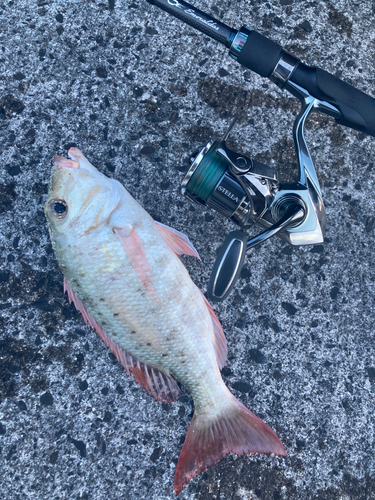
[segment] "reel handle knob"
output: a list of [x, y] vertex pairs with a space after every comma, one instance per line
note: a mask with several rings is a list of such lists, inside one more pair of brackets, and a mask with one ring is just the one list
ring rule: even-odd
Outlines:
[[234, 231], [228, 234], [218, 252], [216, 260], [211, 273], [207, 288], [207, 294], [209, 299], [215, 302], [221, 302], [229, 295], [237, 280], [241, 271], [246, 254], [248, 237], [243, 231]]

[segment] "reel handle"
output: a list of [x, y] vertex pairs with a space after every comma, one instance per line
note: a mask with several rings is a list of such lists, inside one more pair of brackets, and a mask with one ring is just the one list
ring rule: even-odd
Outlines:
[[229, 295], [236, 283], [241, 271], [247, 250], [248, 250], [268, 239], [287, 227], [301, 222], [305, 215], [305, 210], [299, 205], [295, 204], [291, 204], [287, 206], [284, 214], [279, 221], [252, 239], [248, 240], [246, 233], [239, 231], [234, 231], [228, 234], [219, 250], [217, 257], [210, 276], [207, 288], [207, 295], [209, 299], [215, 302], [221, 302]]
[[297, 225], [302, 222], [305, 216], [305, 211], [303, 207], [297, 204], [289, 204], [286, 208], [285, 212], [278, 222], [273, 225], [269, 228], [264, 231], [247, 242], [247, 250], [249, 250], [257, 245], [270, 238], [282, 230], [288, 227]]

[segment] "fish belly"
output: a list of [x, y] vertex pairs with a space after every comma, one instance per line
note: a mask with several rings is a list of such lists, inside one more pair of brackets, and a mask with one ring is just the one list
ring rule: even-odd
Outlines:
[[147, 259], [151, 270], [150, 283], [151, 290], [146, 290], [133, 268], [122, 247], [110, 228], [106, 228], [99, 231], [92, 231], [80, 237], [76, 236], [73, 241], [56, 251], [58, 261], [67, 280], [87, 309], [110, 337], [126, 351], [140, 361], [175, 377], [194, 395], [201, 401], [210, 393], [210, 387], [221, 379], [213, 346], [213, 327], [208, 311], [200, 292], [191, 280], [182, 262], [169, 247], [156, 229], [153, 235], [149, 231], [143, 236], [141, 229], [137, 231], [145, 244]]

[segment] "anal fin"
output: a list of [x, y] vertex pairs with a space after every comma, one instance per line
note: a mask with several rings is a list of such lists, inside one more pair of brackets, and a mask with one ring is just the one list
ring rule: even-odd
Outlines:
[[118, 361], [124, 368], [130, 377], [130, 373], [132, 373], [137, 383], [142, 387], [157, 401], [168, 404], [178, 400], [181, 395], [181, 391], [177, 383], [173, 377], [162, 372], [140, 361], [126, 351], [110, 337], [94, 318], [87, 310], [68, 282], [64, 279], [64, 291], [68, 296], [69, 303], [73, 303], [77, 310], [81, 313], [86, 324], [89, 324], [98, 334], [105, 344], [113, 353]]

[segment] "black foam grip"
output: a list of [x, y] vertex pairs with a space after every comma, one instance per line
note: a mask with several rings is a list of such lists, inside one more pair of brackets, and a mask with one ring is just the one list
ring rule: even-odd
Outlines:
[[255, 31], [251, 31], [248, 36], [248, 39], [237, 57], [237, 61], [242, 65], [257, 73], [263, 77], [270, 77], [282, 55], [283, 49], [280, 45]]
[[342, 116], [340, 119], [336, 119], [337, 123], [341, 124], [375, 137], [375, 99], [367, 95], [336, 77], [325, 71], [315, 67], [308, 67], [300, 62], [289, 80], [304, 88], [313, 96], [329, 103], [336, 107], [340, 112]]

